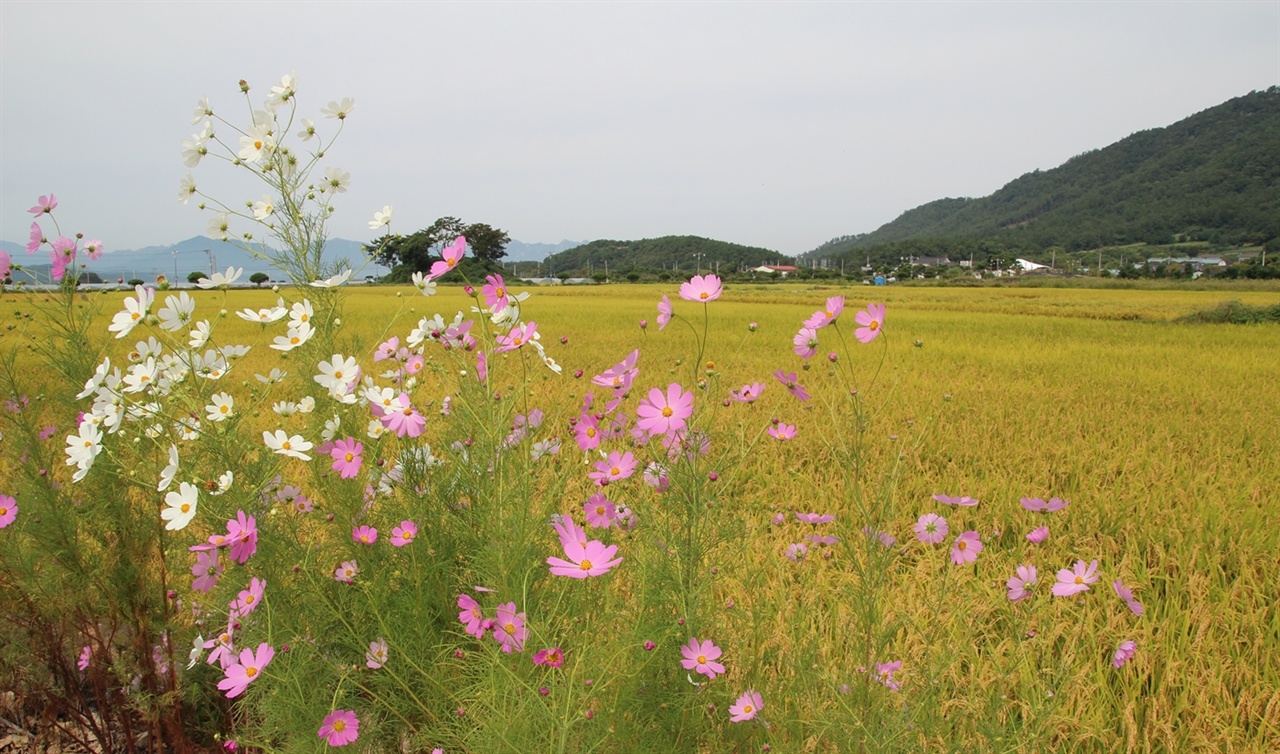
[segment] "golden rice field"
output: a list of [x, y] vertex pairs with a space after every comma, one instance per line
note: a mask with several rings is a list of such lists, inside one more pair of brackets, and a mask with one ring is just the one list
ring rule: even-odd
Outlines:
[[[771, 673], [773, 714], [808, 721], [813, 736], [792, 742], [794, 751], [840, 751], [841, 731], [822, 727], [830, 697], [791, 682], [798, 664], [816, 668], [835, 685], [857, 672], [842, 651], [852, 579], [836, 557], [793, 565], [781, 553], [798, 536], [768, 523], [778, 510], [837, 513], [841, 536], [857, 535], [859, 525], [845, 506], [847, 475], [832, 463], [821, 438], [823, 399], [801, 406], [769, 376], [774, 369], [802, 370], [790, 340], [802, 321], [830, 295], [848, 296], [847, 316], [872, 300], [886, 303], [887, 354], [875, 380], [882, 348], [851, 343], [860, 387], [872, 410], [868, 485], [896, 472], [890, 530], [904, 546], [892, 569], [887, 610], [908, 627], [893, 639], [908, 687], [943, 689], [933, 700], [941, 716], [1024, 716], [1025, 736], [992, 742], [975, 728], [964, 740], [919, 739], [920, 751], [1278, 751], [1280, 745], [1280, 327], [1175, 324], [1173, 318], [1234, 298], [1253, 305], [1275, 305], [1280, 292], [1240, 291], [775, 286], [731, 286], [711, 307], [706, 360], [715, 364], [703, 409], [716, 412], [716, 426], [743, 438], [752, 451], [722, 474], [730, 505], [750, 536], [745, 544], [725, 550], [716, 592], [732, 630], [725, 640]], [[575, 413], [591, 376], [641, 348], [639, 389], [691, 381], [694, 339], [681, 321], [657, 332], [655, 303], [668, 287], [614, 286], [536, 289], [522, 308], [565, 373], [540, 370], [532, 378], [530, 401], [562, 425]], [[423, 314], [469, 312], [471, 301], [455, 288], [425, 300], [410, 288], [352, 287], [344, 306], [340, 333], [363, 343], [362, 363], [385, 336], [404, 336]], [[942, 549], [917, 544], [911, 526], [925, 512], [946, 513], [953, 533], [976, 528], [987, 546], [974, 567], [954, 567]], [[41, 335], [33, 294], [0, 296], [0, 347], [26, 349], [23, 338]], [[1049, 598], [1054, 573], [1079, 559], [1099, 559], [1103, 576], [1084, 600]], [[224, 342], [255, 343], [240, 380], [277, 357], [257, 327], [231, 316], [218, 325]], [[195, 292], [198, 314], [274, 304], [273, 292]], [[1024, 561], [1037, 563], [1042, 577], [1034, 608], [1008, 602], [1004, 582]], [[1020, 509], [1020, 496], [1070, 498], [1071, 507], [1046, 519]], [[721, 407], [731, 388], [758, 380], [768, 386], [756, 405]], [[797, 439], [784, 447], [759, 434], [772, 416], [803, 427]], [[1110, 589], [1116, 577], [1132, 588], [1147, 612], [1134, 617]], [[800, 380], [819, 394], [830, 366], [820, 354]], [[976, 496], [979, 507], [946, 509], [929, 499], [935, 493]], [[1117, 671], [1110, 655], [1124, 638], [1137, 641], [1137, 656]], [[124, 294], [90, 294], [103, 304], [101, 336]], [[1023, 535], [1040, 522], [1052, 527], [1048, 542], [1029, 546]], [[517, 391], [517, 370], [500, 371], [499, 391]], [[677, 314], [695, 315], [695, 305], [675, 300]], [[293, 362], [299, 373], [311, 375], [315, 365]], [[20, 350], [18, 364], [36, 360]]]

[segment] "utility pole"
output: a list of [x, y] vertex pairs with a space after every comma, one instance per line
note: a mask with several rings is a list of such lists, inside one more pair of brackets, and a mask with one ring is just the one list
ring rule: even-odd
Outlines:
[[177, 259], [178, 251], [176, 248], [171, 250], [171, 253], [173, 257], [174, 265], [174, 273], [173, 278], [176, 284], [178, 277], [178, 266]]

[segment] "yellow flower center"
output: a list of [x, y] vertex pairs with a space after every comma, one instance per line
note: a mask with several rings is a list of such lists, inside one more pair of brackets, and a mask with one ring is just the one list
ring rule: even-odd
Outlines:
[[616, 476], [620, 474], [621, 473], [619, 468], [617, 467], [611, 467], [610, 471], [610, 475], [612, 476]]
[[697, 660], [699, 664], [706, 664], [707, 662], [705, 655], [698, 655]]
[[286, 441], [282, 444], [282, 449], [288, 450], [292, 449], [291, 446], [290, 442]]
[[597, 433], [595, 427], [588, 427], [586, 431], [586, 435], [590, 438], [594, 438]]
[[962, 550], [967, 549], [967, 542], [963, 540], [959, 540], [956, 545], [957, 549]]
[[516, 628], [513, 623], [507, 622], [509, 623], [504, 624], [504, 629], [509, 635], [514, 635]]
[[352, 462], [354, 458], [353, 454], [349, 452], [345, 454], [345, 459], [348, 463]]
[[588, 571], [592, 569], [593, 565], [591, 561], [587, 559], [581, 561], [580, 567], [582, 571]]
[[1079, 584], [1083, 584], [1083, 578], [1080, 576], [1076, 576], [1074, 580], [1074, 583]]
[[218, 408], [219, 409], [221, 413], [225, 414], [229, 413], [231, 407], [227, 405], [223, 405]]
[[345, 728], [345, 721], [340, 719], [336, 721], [332, 724], [332, 728], [334, 732], [342, 732]]
[[261, 150], [263, 146], [263, 142], [260, 140], [256, 140], [254, 143], [254, 148], [260, 150]]
[[245, 604], [248, 605], [252, 604], [256, 601], [254, 595], [250, 594], [245, 597]]
[[673, 410], [669, 407], [664, 407], [662, 410], [662, 417], [669, 417], [673, 415]]
[[246, 677], [251, 679], [255, 677], [258, 673], [258, 669], [250, 666], [246, 668], [245, 673]]
[[752, 712], [753, 708], [750, 704], [744, 705], [743, 710], [743, 714], [748, 714]]
[[706, 292], [702, 292], [698, 295], [700, 299], [705, 300], [707, 299], [709, 294]]
[[869, 330], [875, 331], [879, 329], [880, 323], [874, 320], [868, 325]]
[[[185, 513], [189, 512], [190, 508], [189, 504], [184, 502], [180, 507], [181, 513]], [[0, 516], [4, 513], [3, 509], [0, 509]]]

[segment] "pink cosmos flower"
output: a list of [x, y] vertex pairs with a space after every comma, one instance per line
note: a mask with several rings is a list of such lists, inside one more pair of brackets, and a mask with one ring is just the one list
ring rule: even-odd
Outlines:
[[18, 505], [13, 497], [6, 495], [0, 495], [0, 529], [5, 528], [15, 520], [18, 510]]
[[350, 436], [336, 442], [328, 453], [333, 459], [332, 469], [339, 472], [341, 478], [348, 479], [357, 476], [362, 464], [363, 445]]
[[1117, 579], [1113, 584], [1114, 591], [1135, 615], [1140, 616], [1144, 615], [1144, 606], [1134, 598], [1132, 590], [1124, 586], [1121, 580]]
[[334, 576], [335, 580], [344, 583], [353, 583], [354, 577], [361, 572], [355, 560], [344, 561], [335, 571]]
[[882, 329], [885, 316], [885, 305], [872, 303], [868, 305], [867, 310], [856, 313], [855, 320], [860, 327], [856, 329], [854, 335], [862, 344], [870, 343], [878, 337]]
[[82, 671], [86, 671], [90, 665], [92, 654], [91, 646], [87, 645], [82, 648], [82, 649], [77, 662], [77, 668]]
[[94, 239], [87, 242], [85, 246], [85, 250], [90, 260], [96, 261], [100, 259], [104, 252], [104, 247], [102, 241], [97, 239]]
[[402, 547], [411, 543], [418, 533], [418, 529], [412, 520], [404, 520], [392, 530], [391, 544], [396, 547]]
[[486, 283], [481, 290], [485, 305], [493, 311], [498, 311], [508, 306], [507, 288], [502, 275], [486, 275]]
[[26, 253], [31, 254], [38, 250], [39, 246], [45, 241], [41, 228], [36, 222], [33, 222], [30, 229], [29, 241], [26, 247]]
[[672, 319], [673, 311], [669, 298], [665, 295], [663, 295], [657, 307], [659, 313], [657, 318], [658, 328], [660, 332]]
[[681, 298], [691, 301], [705, 303], [718, 299], [722, 292], [722, 284], [720, 278], [713, 274], [709, 274], [704, 276], [696, 275], [687, 282], [682, 284], [679, 293]]
[[488, 373], [487, 354], [481, 350], [476, 353], [476, 375], [479, 382], [483, 383], [487, 382]]
[[1059, 511], [1064, 509], [1070, 505], [1070, 501], [1058, 498], [1051, 498], [1046, 502], [1044, 499], [1023, 497], [1020, 501], [1023, 508], [1029, 511], [1050, 513]]
[[1113, 667], [1119, 669], [1129, 661], [1136, 653], [1136, 642], [1132, 641], [1124, 641], [1118, 647], [1113, 656]]
[[246, 514], [241, 510], [237, 510], [237, 519], [227, 521], [227, 531], [224, 542], [230, 545], [230, 558], [243, 565], [255, 553], [258, 537], [255, 518]]
[[794, 562], [804, 559], [808, 552], [808, 546], [802, 543], [792, 543], [787, 548], [784, 554], [786, 558]]
[[949, 532], [949, 527], [945, 518], [932, 513], [926, 513], [920, 517], [914, 527], [918, 540], [927, 544], [940, 544]]
[[331, 747], [337, 747], [344, 746], [357, 740], [359, 728], [359, 721], [354, 710], [335, 710], [325, 717], [318, 731], [318, 737], [324, 740]]
[[895, 681], [893, 677], [896, 672], [901, 669], [903, 663], [900, 660], [886, 663], [880, 663], [876, 665], [876, 680], [883, 684], [892, 691], [896, 692], [900, 690], [900, 685]]
[[218, 689], [226, 691], [226, 698], [234, 698], [244, 692], [248, 685], [258, 678], [263, 670], [270, 662], [274, 656], [275, 650], [266, 643], [261, 643], [256, 651], [248, 649], [242, 650], [236, 663], [225, 669], [225, 678], [217, 684]]
[[643, 482], [660, 493], [666, 491], [670, 484], [670, 478], [668, 470], [660, 464], [656, 462], [651, 462], [646, 468], [643, 474]]
[[725, 668], [720, 662], [715, 662], [722, 654], [722, 650], [714, 645], [710, 640], [699, 642], [695, 637], [691, 637], [687, 645], [682, 646], [681, 650], [684, 657], [681, 662], [684, 668], [705, 675], [710, 679], [714, 679], [716, 675], [726, 673]]
[[836, 322], [845, 307], [845, 300], [843, 296], [835, 296], [827, 299], [825, 309], [816, 312], [804, 322], [804, 326], [815, 330], [820, 329]]
[[835, 514], [827, 514], [805, 513], [796, 512], [795, 517], [799, 522], [817, 525], [834, 522]]
[[581, 450], [588, 451], [600, 446], [601, 434], [597, 420], [589, 414], [583, 414], [578, 420], [574, 427], [575, 439]]
[[10, 278], [12, 269], [12, 259], [8, 252], [0, 250], [0, 280], [6, 280]]
[[975, 562], [978, 555], [983, 549], [983, 545], [977, 532], [972, 530], [961, 533], [954, 541], [950, 556], [953, 563], [959, 565]]
[[380, 417], [381, 423], [388, 429], [395, 432], [397, 436], [402, 438], [406, 436], [416, 439], [424, 430], [426, 421], [424, 416], [410, 405], [410, 399], [407, 393], [401, 392], [394, 400], [391, 406], [385, 409], [375, 405], [371, 404], [371, 410]]
[[730, 706], [731, 722], [743, 722], [753, 720], [763, 707], [762, 695], [758, 692], [753, 690], [748, 690], [739, 697], [734, 705]]
[[425, 358], [420, 354], [411, 354], [405, 363], [405, 370], [408, 374], [413, 375], [419, 373], [425, 366]]
[[500, 353], [512, 351], [533, 340], [537, 329], [537, 324], [533, 321], [522, 323], [512, 328], [509, 333], [497, 336], [496, 341], [499, 345], [496, 351]]
[[658, 388], [651, 389], [647, 397], [641, 400], [637, 408], [637, 427], [652, 435], [663, 434], [669, 435], [686, 428], [688, 418], [692, 415], [694, 395], [691, 391], [686, 391], [677, 383], [671, 383], [665, 393]]
[[266, 582], [267, 581], [253, 577], [248, 588], [240, 591], [236, 599], [230, 603], [230, 608], [233, 614], [237, 616], [247, 615], [255, 610], [263, 598]]
[[374, 361], [377, 362], [390, 359], [394, 359], [399, 346], [399, 338], [394, 336], [389, 339], [378, 346], [374, 354]]
[[457, 605], [461, 610], [458, 616], [460, 622], [465, 625], [465, 632], [482, 640], [484, 635], [489, 626], [480, 609], [479, 603], [468, 594], [459, 594]]
[[1062, 569], [1057, 572], [1057, 582], [1052, 589], [1052, 593], [1056, 596], [1070, 596], [1090, 590], [1088, 585], [1094, 583], [1098, 580], [1097, 570], [1099, 562], [1095, 559], [1087, 567], [1083, 560], [1078, 560], [1072, 569]]
[[558, 647], [541, 649], [533, 656], [533, 663], [539, 665], [544, 665], [554, 668], [560, 668], [564, 663], [564, 652]]
[[766, 386], [762, 383], [757, 382], [755, 383], [750, 383], [732, 391], [731, 396], [732, 400], [739, 402], [750, 403], [755, 401], [763, 391]]
[[214, 547], [207, 550], [200, 550], [196, 552], [196, 561], [191, 570], [192, 574], [196, 577], [192, 584], [192, 589], [196, 591], [205, 592], [211, 591], [216, 585], [218, 577], [222, 570], [219, 560], [218, 550]]
[[225, 671], [236, 663], [236, 655], [233, 643], [234, 625], [234, 618], [230, 618], [224, 631], [217, 636], [204, 642], [203, 648], [213, 650], [206, 659], [207, 664], [212, 665], [217, 664]]
[[795, 397], [802, 402], [810, 401], [810, 395], [804, 387], [798, 384], [798, 375], [794, 372], [785, 372], [780, 369], [772, 373], [775, 378]]
[[427, 276], [427, 280], [433, 280], [442, 276], [453, 270], [465, 254], [466, 246], [466, 238], [460, 235], [452, 245], [442, 250], [442, 260], [433, 263]]
[[790, 425], [781, 422], [770, 427], [766, 432], [771, 436], [779, 440], [784, 441], [793, 439], [796, 435], [796, 426]]
[[385, 641], [380, 637], [374, 641], [370, 642], [368, 651], [366, 653], [366, 666], [372, 669], [379, 669], [385, 665], [388, 659], [388, 647]]
[[493, 626], [495, 638], [502, 646], [504, 653], [521, 652], [524, 642], [528, 637], [529, 631], [525, 625], [525, 613], [516, 613], [516, 606], [514, 602], [509, 602], [498, 606]]
[[1049, 528], [1046, 526], [1042, 526], [1034, 529], [1026, 535], [1026, 539], [1033, 544], [1038, 544], [1043, 542], [1049, 536]]
[[966, 496], [951, 496], [943, 494], [936, 494], [932, 496], [934, 500], [947, 505], [956, 505], [964, 507], [972, 507], [979, 504], [979, 500]]
[[621, 453], [614, 451], [608, 455], [606, 460], [598, 461], [593, 464], [596, 471], [589, 473], [588, 477], [594, 481], [597, 486], [604, 486], [613, 482], [620, 481], [630, 477], [634, 473], [637, 463], [631, 452]]
[[590, 526], [597, 528], [607, 528], [612, 525], [616, 510], [615, 504], [607, 499], [603, 493], [596, 493], [585, 502], [583, 507], [586, 518], [586, 523]]
[[366, 525], [362, 525], [353, 529], [352, 533], [353, 541], [359, 544], [370, 545], [377, 541], [378, 534], [376, 528], [371, 527]]
[[803, 358], [808, 359], [812, 357], [817, 353], [818, 341], [816, 330], [806, 327], [800, 329], [797, 334], [793, 337], [793, 349], [795, 353]]
[[611, 559], [617, 552], [617, 545], [605, 546], [602, 542], [595, 540], [588, 541], [584, 544], [579, 542], [562, 540], [562, 546], [567, 560], [554, 557], [547, 558], [551, 574], [580, 579], [604, 574], [622, 562], [622, 558]]
[[56, 195], [52, 194], [39, 196], [36, 206], [31, 207], [28, 212], [36, 216], [51, 213], [58, 205]]
[[1030, 564], [1017, 566], [1016, 575], [1008, 579], [1006, 583], [1009, 601], [1019, 601], [1031, 595], [1031, 589], [1038, 581], [1038, 574], [1035, 566]]

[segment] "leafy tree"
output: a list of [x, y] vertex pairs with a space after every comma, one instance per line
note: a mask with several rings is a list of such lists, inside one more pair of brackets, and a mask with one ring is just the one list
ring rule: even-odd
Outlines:
[[259, 287], [264, 283], [269, 281], [270, 279], [269, 275], [263, 272], [255, 272], [249, 277], [250, 282]]
[[199, 280], [207, 278], [209, 276], [206, 272], [197, 270], [188, 274], [187, 279], [189, 283], [195, 284]]
[[145, 284], [144, 280], [136, 278], [133, 278], [127, 281], [127, 283], [130, 287], [134, 287]]
[[[393, 268], [388, 278], [392, 282], [407, 280], [412, 273], [428, 271], [433, 261], [439, 259], [441, 250], [460, 236], [465, 236], [472, 253], [468, 258], [473, 258], [480, 263], [468, 263], [462, 270], [470, 277], [477, 274], [482, 278], [485, 273], [498, 270], [497, 261], [506, 255], [505, 247], [511, 240], [506, 232], [483, 223], [475, 223], [468, 225], [458, 218], [447, 216], [438, 219], [430, 226], [407, 236], [386, 235], [363, 247], [363, 251], [379, 264]], [[441, 279], [457, 278], [455, 272]]]

